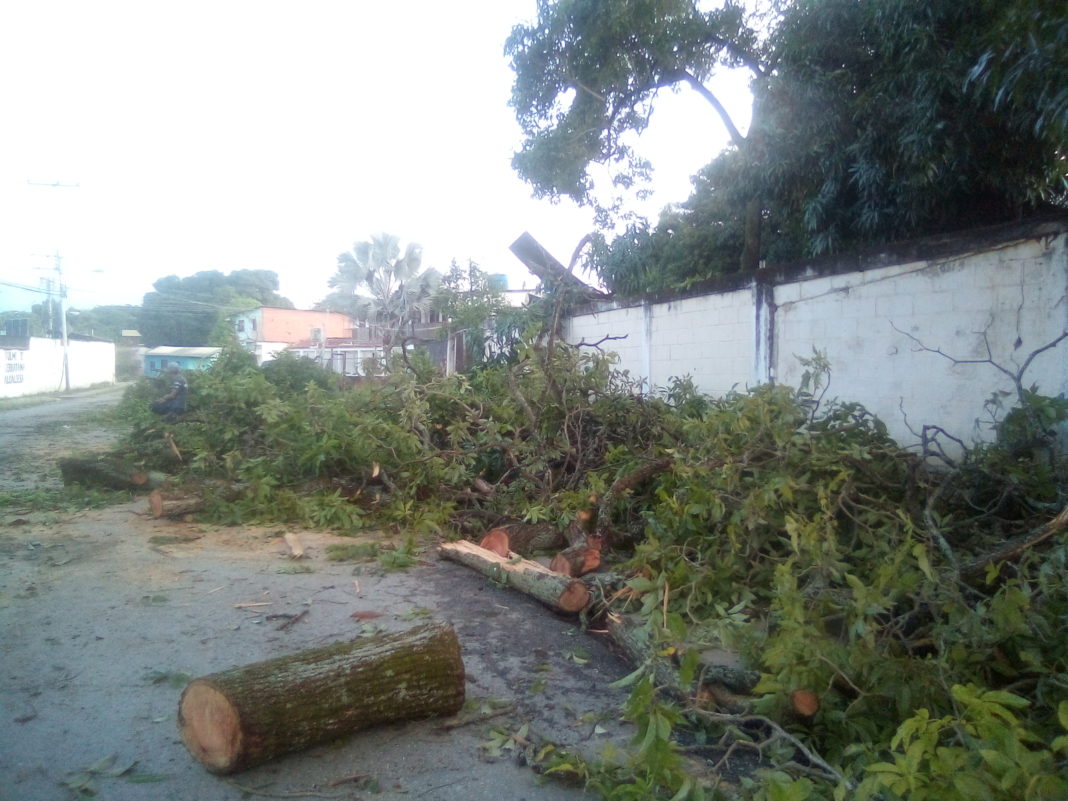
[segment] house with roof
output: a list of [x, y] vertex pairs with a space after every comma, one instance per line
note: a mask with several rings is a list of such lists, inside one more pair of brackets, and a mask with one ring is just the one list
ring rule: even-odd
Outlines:
[[356, 323], [348, 315], [330, 311], [286, 309], [262, 306], [236, 314], [231, 318], [235, 335], [240, 345], [255, 356], [258, 365], [270, 360], [283, 351], [304, 343], [320, 345], [331, 339], [346, 339], [352, 336]]
[[182, 371], [194, 371], [207, 369], [218, 357], [223, 349], [219, 347], [195, 347], [160, 346], [145, 350], [143, 372], [145, 376], [153, 377], [157, 376], [172, 362], [177, 364]]

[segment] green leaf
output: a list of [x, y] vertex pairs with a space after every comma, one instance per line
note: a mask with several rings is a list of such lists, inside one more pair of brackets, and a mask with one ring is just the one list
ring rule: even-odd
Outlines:
[[643, 665], [620, 679], [610, 683], [608, 686], [614, 689], [620, 689], [631, 685], [637, 682], [644, 674], [647, 667]]

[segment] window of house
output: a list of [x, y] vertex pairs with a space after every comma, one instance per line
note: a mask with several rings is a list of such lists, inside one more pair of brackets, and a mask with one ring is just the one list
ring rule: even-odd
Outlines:
[[240, 318], [237, 322], [237, 332], [241, 333], [245, 331], [245, 320]]

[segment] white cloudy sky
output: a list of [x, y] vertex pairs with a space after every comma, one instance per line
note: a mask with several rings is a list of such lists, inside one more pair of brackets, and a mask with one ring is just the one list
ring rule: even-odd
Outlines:
[[[591, 225], [589, 212], [533, 199], [509, 165], [521, 137], [507, 102], [513, 77], [502, 46], [513, 25], [534, 19], [535, 0], [289, 0], [4, 0], [0, 10], [0, 281], [39, 287], [59, 250], [72, 307], [139, 302], [157, 278], [172, 274], [187, 276], [201, 270], [270, 269], [280, 274], [280, 292], [303, 307], [324, 296], [338, 253], [382, 230], [424, 245], [424, 265], [446, 268], [451, 259], [473, 259], [489, 272], [504, 272], [515, 287], [527, 276], [507, 247], [526, 229], [563, 261]], [[689, 92], [666, 97], [638, 148], [654, 162], [656, 194], [647, 212], [688, 196], [688, 176], [722, 149], [726, 139], [711, 109]], [[14, 306], [16, 291], [0, 285], [0, 309]], [[744, 118], [746, 99], [739, 90], [736, 111]]]

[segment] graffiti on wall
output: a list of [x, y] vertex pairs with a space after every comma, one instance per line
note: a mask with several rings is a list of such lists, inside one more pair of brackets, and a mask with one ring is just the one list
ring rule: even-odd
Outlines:
[[22, 350], [5, 350], [6, 357], [4, 361], [4, 384], [16, 384], [23, 383], [25, 374], [25, 363]]

